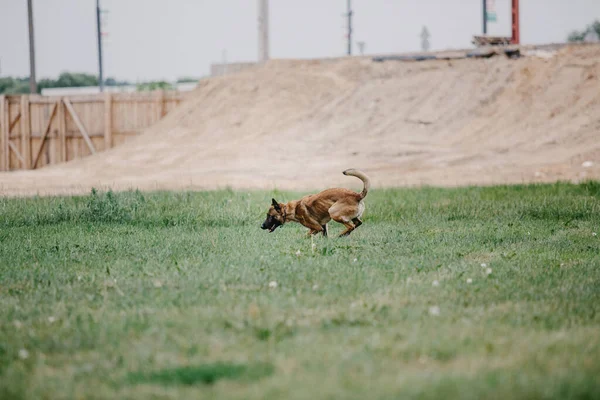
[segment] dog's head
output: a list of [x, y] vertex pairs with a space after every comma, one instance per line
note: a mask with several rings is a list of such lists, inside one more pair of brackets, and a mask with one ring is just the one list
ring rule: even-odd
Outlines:
[[271, 233], [280, 226], [284, 224], [285, 220], [285, 216], [284, 205], [279, 203], [274, 199], [272, 199], [272, 204], [269, 209], [266, 219], [262, 225], [260, 229], [267, 230]]

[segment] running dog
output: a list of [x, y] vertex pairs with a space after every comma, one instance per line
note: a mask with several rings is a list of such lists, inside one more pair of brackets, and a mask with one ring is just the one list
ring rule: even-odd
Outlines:
[[355, 229], [362, 224], [361, 217], [365, 209], [363, 200], [366, 196], [370, 187], [370, 180], [363, 172], [355, 169], [348, 169], [343, 172], [344, 175], [357, 177], [363, 181], [364, 189], [359, 193], [343, 188], [333, 188], [325, 190], [317, 194], [309, 195], [297, 200], [286, 203], [278, 203], [274, 198], [261, 228], [271, 233], [284, 224], [291, 221], [300, 223], [309, 229], [308, 236], [322, 232], [323, 236], [327, 236], [327, 224], [331, 219], [342, 224], [347, 228], [339, 236], [347, 236]]

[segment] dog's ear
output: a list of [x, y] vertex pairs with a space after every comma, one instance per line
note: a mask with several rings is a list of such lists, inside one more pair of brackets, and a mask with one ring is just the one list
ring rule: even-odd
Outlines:
[[281, 208], [278, 202], [273, 198], [272, 199], [272, 204], [276, 211], [280, 212], [281, 210]]

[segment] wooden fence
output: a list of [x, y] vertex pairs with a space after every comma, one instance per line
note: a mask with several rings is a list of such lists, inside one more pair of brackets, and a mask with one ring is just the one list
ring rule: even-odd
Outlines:
[[53, 97], [34, 95], [12, 96], [0, 95], [0, 171], [41, 168], [46, 165], [64, 162], [84, 157], [105, 150], [123, 143], [127, 138], [138, 134], [159, 120], [182, 101], [183, 93], [177, 92], [158, 91], [137, 93], [109, 93], [101, 94]]

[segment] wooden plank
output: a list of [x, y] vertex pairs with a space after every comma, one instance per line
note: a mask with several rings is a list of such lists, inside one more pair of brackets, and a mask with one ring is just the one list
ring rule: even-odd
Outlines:
[[21, 117], [21, 150], [23, 157], [24, 163], [22, 163], [22, 169], [31, 169], [31, 136], [30, 113], [30, 109], [29, 98], [27, 95], [23, 95], [20, 102], [21, 110], [20, 109]]
[[51, 104], [56, 103], [57, 99], [56, 97], [29, 97], [29, 103], [34, 105], [41, 104]]
[[16, 146], [11, 142], [9, 140], [8, 145], [9, 143], [9, 148], [14, 152], [17, 157], [21, 162], [21, 163], [25, 163], [25, 161], [23, 157]]
[[9, 149], [9, 139], [10, 131], [8, 121], [8, 105], [6, 97], [4, 95], [0, 95], [0, 171], [8, 171], [10, 168], [9, 162], [10, 164]]
[[64, 98], [63, 101], [73, 120], [77, 126], [85, 141], [92, 154], [96, 154], [96, 150], [90, 138], [88, 133], [76, 112], [75, 111], [71, 103], [68, 98]]
[[[75, 134], [71, 134], [68, 132], [66, 132], [65, 137], [67, 139], [83, 137], [79, 134], [81, 133]], [[104, 134], [102, 133], [90, 133], [89, 136], [91, 138], [104, 138]], [[32, 133], [31, 138], [34, 139], [41, 139], [44, 135], [40, 133]], [[133, 132], [125, 132], [125, 134], [138, 134], [141, 132], [135, 131], [136, 132], [131, 131]], [[57, 114], [58, 116], [58, 111]], [[59, 117], [54, 117], [57, 118]]]
[[20, 121], [21, 115], [21, 113], [19, 112], [13, 121], [10, 123], [9, 128], [9, 132], [11, 132], [19, 121]]
[[59, 158], [60, 162], [67, 162], [67, 154], [66, 131], [66, 121], [65, 108], [64, 103], [61, 97], [58, 102], [58, 117], [57, 115], [59, 126], [59, 148], [60, 156]]
[[117, 131], [113, 132], [113, 136], [133, 136], [141, 134], [144, 130], [142, 127], [141, 129], [135, 130], [121, 131]]
[[158, 121], [162, 119], [165, 114], [165, 94], [164, 90], [160, 90], [158, 93], [156, 102], [157, 112], [157, 117], [156, 121]]
[[40, 145], [37, 153], [31, 166], [32, 169], [35, 169], [36, 167], [42, 152], [47, 137], [49, 132], [50, 132], [51, 125], [56, 114], [58, 103], [55, 103], [50, 114], [48, 121], [44, 130], [43, 133]]
[[105, 95], [104, 108], [104, 149], [107, 150], [113, 147], [112, 133], [112, 99], [111, 95], [108, 91]]
[[[72, 104], [87, 103], [92, 104], [96, 103], [101, 104], [105, 100], [101, 97], [92, 98], [86, 97], [69, 97], [70, 100]], [[97, 95], [95, 96], [101, 96], [101, 94]]]

